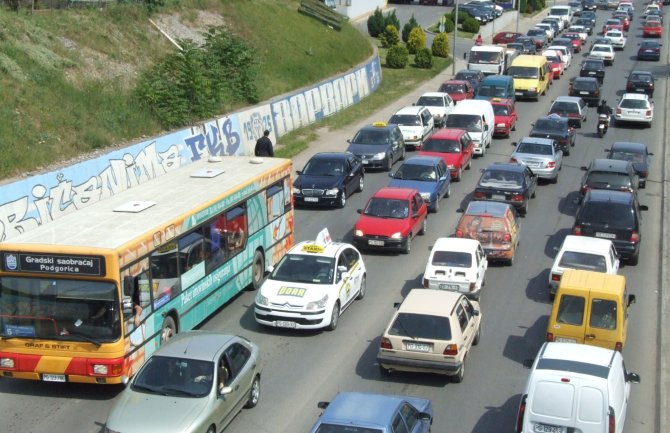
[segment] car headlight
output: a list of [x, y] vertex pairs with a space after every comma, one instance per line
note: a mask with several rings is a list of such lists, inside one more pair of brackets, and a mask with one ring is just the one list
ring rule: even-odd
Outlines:
[[295, 194], [299, 194], [301, 193], [301, 189], [293, 187], [295, 188], [292, 189], [294, 195]]
[[325, 195], [328, 196], [335, 196], [339, 193], [339, 189], [337, 188], [333, 188], [326, 190]]
[[496, 124], [496, 127], [500, 127], [501, 128], [506, 127], [506, 124], [504, 123], [500, 123]]
[[420, 194], [422, 198], [422, 199], [426, 201], [430, 201], [431, 199], [431, 194], [429, 193], [422, 193]]
[[449, 164], [448, 166], [447, 164], [447, 168], [450, 170], [455, 170], [456, 168], [456, 166], [452, 164]]
[[392, 235], [391, 234], [391, 239], [402, 239], [402, 237], [403, 237], [401, 232], [397, 232]]
[[329, 298], [327, 294], [324, 297], [319, 300], [311, 302], [309, 302], [306, 306], [306, 310], [312, 310], [321, 309], [325, 307]]
[[356, 229], [354, 232], [354, 236], [361, 237], [363, 237], [364, 236], [364, 232], [361, 230], [360, 229]]
[[537, 88], [536, 87], [532, 87], [527, 90], [533, 92], [537, 91]]
[[375, 160], [381, 160], [385, 158], [386, 157], [386, 153], [384, 152], [380, 152], [376, 154], [375, 154], [372, 159]]
[[259, 290], [256, 295], [256, 299], [255, 301], [257, 305], [265, 306], [269, 305], [269, 301], [267, 297], [264, 296], [260, 290]]

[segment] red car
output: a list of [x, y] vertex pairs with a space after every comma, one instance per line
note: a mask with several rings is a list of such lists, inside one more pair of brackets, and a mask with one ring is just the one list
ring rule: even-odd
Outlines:
[[[610, 23], [606, 23], [603, 27], [602, 35], [603, 33], [603, 35], [607, 33], [610, 29], [616, 29], [622, 32], [623, 33], [624, 32], [623, 25], [624, 24], [621, 24], [620, 20], [616, 20], [620, 22], [617, 24]], [[610, 21], [609, 19], [608, 22]]]
[[460, 181], [463, 169], [470, 168], [474, 152], [474, 143], [466, 130], [451, 128], [444, 128], [436, 131], [427, 139], [418, 154], [425, 156], [437, 156], [442, 158], [450, 171], [451, 178]]
[[547, 60], [554, 79], [560, 79], [560, 77], [564, 72], [564, 63], [562, 57], [561, 51], [555, 50], [545, 50], [542, 54]]
[[655, 20], [647, 20], [643, 26], [643, 37], [658, 37], [658, 38], [662, 37], [662, 32], [663, 28], [660, 22]]
[[493, 133], [495, 137], [510, 137], [510, 131], [515, 130], [516, 123], [518, 119], [518, 115], [516, 110], [514, 101], [510, 99], [493, 98], [491, 101], [494, 113], [494, 119], [495, 125]]
[[578, 33], [568, 32], [563, 35], [563, 37], [569, 38], [571, 40], [574, 52], [578, 53], [581, 52], [582, 46], [582, 41], [580, 36]]
[[412, 238], [417, 235], [424, 235], [427, 227], [427, 217], [428, 209], [418, 190], [406, 188], [383, 187], [371, 197], [364, 209], [357, 209], [360, 216], [354, 227], [354, 245], [362, 250], [369, 249], [389, 249], [400, 250], [406, 254], [410, 253]]
[[438, 91], [448, 93], [454, 102], [455, 103], [462, 100], [466, 99], [470, 99], [474, 98], [474, 89], [470, 83], [470, 82], [463, 80], [448, 80], [443, 82]]
[[492, 43], [495, 44], [505, 44], [515, 42], [518, 37], [523, 35], [521, 33], [511, 32], [500, 32], [493, 36]]
[[614, 18], [617, 18], [622, 22], [624, 31], [628, 31], [629, 30], [630, 22], [629, 17], [627, 12], [623, 11], [624, 12], [615, 12], [613, 15]]

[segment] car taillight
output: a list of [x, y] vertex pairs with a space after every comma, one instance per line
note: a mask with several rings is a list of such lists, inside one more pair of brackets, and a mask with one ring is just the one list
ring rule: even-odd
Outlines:
[[554, 168], [556, 165], [555, 161], [551, 161], [546, 164], [546, 168]]
[[560, 282], [561, 276], [560, 274], [552, 274], [551, 276], [551, 280], [553, 281]]
[[462, 230], [456, 230], [455, 235], [456, 237], [461, 238], [463, 237], [463, 233]]
[[640, 173], [640, 177], [645, 178], [645, 180], [648, 174], [646, 171], [641, 171]]
[[614, 409], [610, 406], [609, 408], [608, 421], [608, 433], [615, 433], [615, 429], [616, 425]]
[[517, 433], [521, 433], [523, 429], [524, 415], [525, 417], [526, 401], [527, 395], [523, 395], [519, 408], [518, 412], [516, 429]]
[[622, 344], [623, 346], [622, 342], [616, 342], [615, 345], [615, 350], [621, 352], [622, 352]]
[[652, 111], [651, 110], [647, 110], [646, 112], [646, 116], [650, 116], [652, 115]]
[[631, 242], [635, 243], [639, 242], [639, 235], [637, 231], [633, 230], [631, 233], [630, 240]]
[[474, 194], [474, 198], [485, 198], [485, 193], [480, 191], [475, 191]]
[[582, 195], [586, 194], [589, 189], [589, 186], [587, 185], [583, 185], [580, 191]]
[[510, 158], [510, 162], [517, 163], [518, 161], [516, 158], [512, 157]]
[[617, 115], [621, 115], [622, 112], [620, 108], [616, 108], [616, 113]]
[[469, 285], [469, 291], [474, 291], [476, 287], [476, 284], [473, 282], [472, 281]]
[[573, 235], [577, 236], [581, 236], [582, 234], [582, 230], [580, 226], [575, 226], [573, 229]]
[[423, 280], [423, 286], [424, 288], [428, 288], [429, 286], [429, 280], [425, 278]]
[[508, 233], [506, 233], [503, 238], [503, 241], [507, 243], [511, 242], [511, 235]]
[[443, 353], [443, 355], [453, 356], [457, 356], [458, 354], [458, 346], [455, 344], [448, 344], [445, 349]]
[[389, 339], [384, 337], [384, 338], [381, 339], [380, 343], [380, 347], [383, 349], [392, 349], [392, 347], [391, 343]]
[[546, 341], [548, 342], [552, 342], [554, 341], [554, 337], [553, 333], [549, 333], [549, 331], [546, 335]]
[[523, 196], [517, 193], [515, 193], [512, 197], [512, 201], [518, 202], [522, 202], [524, 198]]

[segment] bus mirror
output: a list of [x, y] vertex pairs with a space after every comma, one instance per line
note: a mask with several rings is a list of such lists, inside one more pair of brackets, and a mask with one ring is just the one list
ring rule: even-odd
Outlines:
[[122, 302], [122, 308], [123, 314], [126, 318], [133, 315], [133, 305], [132, 298], [128, 296], [124, 296]]
[[134, 280], [132, 276], [126, 275], [128, 276], [124, 276], [123, 281], [123, 294], [126, 296], [132, 296], [134, 288]]

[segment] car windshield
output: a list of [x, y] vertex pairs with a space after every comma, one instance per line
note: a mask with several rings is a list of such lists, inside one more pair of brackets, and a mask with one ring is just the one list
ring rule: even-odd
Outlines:
[[404, 163], [396, 172], [393, 176], [394, 179], [416, 181], [431, 181], [435, 182], [437, 179], [437, 174], [433, 166], [424, 165], [408, 163]]
[[640, 163], [644, 162], [644, 155], [641, 153], [629, 151], [620, 151], [614, 150], [609, 157], [610, 159], [621, 160], [636, 162]]
[[344, 160], [328, 159], [319, 159], [311, 159], [303, 169], [302, 174], [313, 176], [340, 176], [344, 174]]
[[558, 101], [551, 106], [550, 113], [579, 113], [579, 106], [575, 103]]
[[560, 63], [561, 61], [559, 57], [557, 56], [549, 55], [545, 55], [545, 56], [550, 63]]
[[641, 99], [623, 99], [620, 104], [620, 108], [633, 109], [647, 109], [649, 106], [647, 100]]
[[652, 41], [646, 42], [642, 41], [641, 46], [643, 48], [649, 49], [658, 47], [658, 44], [655, 42], [650, 42]]
[[550, 156], [553, 155], [552, 146], [550, 145], [537, 143], [523, 142], [518, 145], [518, 147], [516, 150], [517, 153], [530, 154]]
[[510, 111], [509, 106], [505, 105], [496, 104], [491, 107], [493, 107], [494, 115], [501, 116], [506, 116], [510, 115]]
[[334, 276], [334, 258], [317, 255], [301, 254], [286, 254], [279, 263], [273, 270], [269, 278], [273, 280], [298, 283], [321, 284], [332, 284]]
[[406, 219], [409, 215], [409, 208], [407, 200], [373, 197], [368, 203], [363, 213], [368, 216], [384, 218], [401, 219]]
[[628, 78], [632, 81], [640, 82], [644, 82], [648, 83], [652, 81], [652, 76], [648, 74], [631, 74], [630, 78]]
[[365, 427], [356, 426], [352, 424], [348, 422], [346, 424], [342, 424], [320, 423], [315, 433], [381, 433], [384, 432], [380, 429]]
[[602, 70], [603, 68], [603, 63], [599, 62], [591, 61], [586, 61], [583, 65], [583, 69], [588, 70]]
[[538, 130], [546, 131], [563, 132], [565, 131], [565, 123], [557, 119], [538, 119], [535, 124], [533, 129]]
[[627, 189], [631, 187], [631, 180], [629, 175], [625, 173], [609, 172], [596, 172], [590, 172], [586, 183], [593, 188], [616, 189]]
[[458, 72], [454, 78], [456, 80], [469, 80], [467, 81], [476, 80], [480, 77], [477, 73], [471, 72]]
[[472, 267], [473, 258], [471, 253], [454, 251], [435, 251], [432, 260], [432, 265], [437, 266], [468, 268]]
[[508, 74], [515, 78], [526, 79], [538, 79], [538, 67], [527, 67], [513, 66], [508, 69]]
[[439, 90], [442, 92], [451, 93], [449, 94], [458, 93], [465, 93], [465, 85], [463, 84], [442, 84]]
[[578, 90], [598, 90], [598, 84], [596, 81], [592, 80], [575, 80], [572, 85], [573, 89]]
[[414, 339], [427, 339], [448, 341], [452, 339], [452, 334], [448, 317], [438, 316], [426, 314], [420, 314], [400, 312], [397, 316], [388, 330], [389, 335], [408, 337]]
[[451, 114], [447, 116], [445, 124], [446, 127], [451, 128], [465, 129], [470, 132], [482, 132], [482, 120], [480, 115], [462, 114]]
[[417, 105], [422, 106], [431, 106], [444, 107], [445, 105], [444, 98], [435, 96], [436, 97], [426, 96], [421, 96], [417, 102]]
[[524, 47], [524, 45], [520, 43], [509, 43], [508, 45], [507, 43], [507, 48], [512, 48], [519, 51], [523, 51]]
[[607, 224], [614, 228], [620, 227], [623, 228], [631, 228], [635, 227], [635, 222], [633, 209], [631, 205], [627, 203], [621, 203], [602, 201], [592, 201], [584, 203], [579, 215], [579, 219], [582, 223], [591, 224], [599, 224], [597, 225]]
[[520, 172], [516, 172], [492, 169], [487, 169], [482, 175], [479, 182], [479, 186], [484, 187], [489, 187], [507, 189], [518, 189], [522, 188], [523, 182], [523, 176]]
[[352, 143], [357, 144], [382, 145], [389, 145], [389, 133], [386, 129], [382, 130], [364, 129], [357, 132], [357, 133], [352, 140]]
[[607, 271], [606, 261], [605, 256], [596, 254], [573, 251], [565, 251], [562, 255], [560, 260], [557, 266], [565, 268], [594, 271], [603, 273]]
[[541, 29], [530, 29], [529, 31], [528, 29], [527, 35], [532, 36], [543, 36], [546, 34], [545, 30]]
[[401, 115], [395, 114], [397, 115], [393, 115], [389, 121], [391, 123], [399, 125], [414, 126], [421, 126], [421, 121], [418, 115]]
[[450, 153], [461, 153], [461, 145], [458, 140], [437, 138], [431, 137], [425, 141], [422, 147], [423, 151], [433, 152]]
[[501, 56], [501, 52], [474, 51], [471, 51], [469, 55], [468, 61], [471, 63], [486, 64], [495, 64], [500, 62]]
[[213, 386], [214, 362], [184, 358], [161, 356], [151, 356], [136, 377], [131, 386], [132, 390], [137, 392], [157, 394], [165, 396], [178, 397], [204, 397], [208, 395]]
[[478, 91], [478, 95], [482, 96], [503, 98], [508, 95], [506, 95], [506, 88], [502, 86], [488, 85], [481, 85]]

